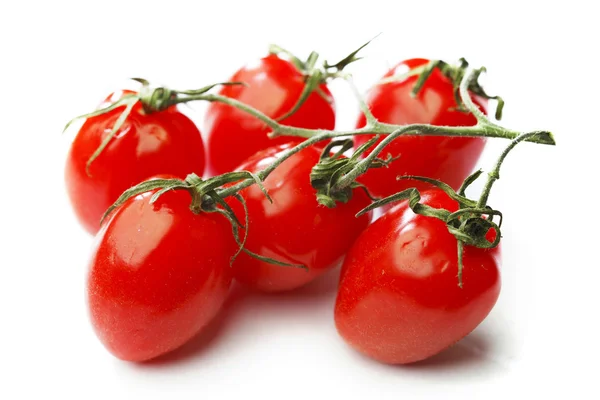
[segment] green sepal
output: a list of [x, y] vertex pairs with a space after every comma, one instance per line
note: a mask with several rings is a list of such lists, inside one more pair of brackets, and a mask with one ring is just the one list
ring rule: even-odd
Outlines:
[[100, 145], [89, 158], [86, 164], [86, 174], [91, 177], [90, 170], [90, 166], [93, 161], [101, 154], [122, 126], [130, 114], [135, 104], [137, 103], [138, 99], [135, 99], [126, 104], [126, 108], [119, 116], [108, 135], [103, 139]]
[[[103, 215], [100, 222], [102, 223], [108, 215], [112, 214], [112, 211], [124, 204], [129, 199], [144, 193], [158, 189], [164, 190], [167, 189], [171, 190], [177, 188], [181, 188], [186, 189], [187, 187], [186, 183], [182, 180], [178, 179], [154, 179], [145, 181], [128, 189], [122, 193], [119, 197], [106, 211]], [[153, 203], [159, 197], [153, 195], [150, 201]]]
[[299, 108], [305, 103], [308, 98], [318, 87], [322, 82], [323, 72], [315, 68], [312, 73], [309, 74], [305, 83], [303, 90], [294, 106], [290, 110], [280, 117], [276, 118], [276, 121], [281, 121], [296, 113]]

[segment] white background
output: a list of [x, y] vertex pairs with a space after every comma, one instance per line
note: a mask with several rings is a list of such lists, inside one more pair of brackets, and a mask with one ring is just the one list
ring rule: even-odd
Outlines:
[[[597, 380], [600, 332], [597, 327], [599, 283], [597, 189], [599, 138], [598, 124], [598, 20], [591, 2], [438, 2], [331, 2], [325, 1], [277, 2], [255, 1], [242, 2], [112, 1], [95, 2], [11, 1], [0, 5], [0, 398], [152, 399], [157, 398], [347, 398], [439, 399], [502, 398], [521, 394], [543, 398], [552, 393], [577, 399], [598, 398]], [[73, 116], [91, 110], [106, 94], [127, 84], [126, 77], [139, 76], [176, 88], [194, 88], [225, 79], [243, 64], [265, 54], [267, 45], [273, 41], [305, 57], [313, 48], [333, 61], [382, 31], [382, 35], [364, 53], [367, 58], [351, 68], [364, 91], [397, 61], [418, 56], [454, 60], [464, 55], [475, 65], [487, 65], [489, 93], [501, 93], [507, 102], [503, 124], [518, 129], [548, 129], [556, 133], [557, 148], [522, 143], [509, 157], [490, 202], [505, 213], [503, 289], [495, 310], [473, 334], [448, 351], [418, 366], [391, 367], [378, 364], [353, 353], [336, 334], [332, 316], [336, 273], [298, 292], [280, 296], [256, 296], [235, 288], [222, 316], [196, 340], [160, 362], [138, 365], [117, 361], [103, 348], [90, 329], [84, 302], [85, 272], [91, 239], [77, 224], [66, 201], [62, 178], [64, 155], [70, 135], [61, 135], [62, 126]], [[334, 83], [340, 129], [354, 124], [357, 106], [343, 83]], [[480, 164], [488, 168], [506, 141], [491, 141]], [[201, 124], [203, 105], [194, 105], [190, 115]]]

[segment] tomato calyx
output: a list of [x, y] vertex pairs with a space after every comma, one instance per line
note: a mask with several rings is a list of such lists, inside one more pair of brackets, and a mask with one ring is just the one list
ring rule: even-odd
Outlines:
[[[380, 137], [376, 136], [362, 145], [349, 157], [344, 157], [343, 154], [354, 147], [354, 143], [352, 139], [339, 140], [330, 142], [324, 149], [321, 155], [319, 162], [312, 168], [310, 176], [311, 185], [315, 189], [318, 203], [329, 208], [334, 208], [337, 202], [346, 203], [351, 199], [354, 187], [363, 189], [369, 198], [374, 201], [378, 200], [369, 192], [367, 187], [358, 182], [354, 181], [347, 185], [341, 187], [337, 184], [343, 176], [354, 169], [360, 161], [363, 153], [377, 142]], [[369, 168], [385, 167], [396, 158], [389, 157], [387, 160], [376, 158], [370, 163]], [[339, 147], [339, 150], [332, 154], [332, 149]]]
[[[190, 211], [196, 214], [204, 212], [216, 212], [227, 218], [231, 225], [234, 238], [238, 246], [237, 252], [231, 257], [230, 265], [234, 262], [238, 255], [243, 252], [261, 261], [284, 267], [293, 267], [308, 270], [305, 265], [288, 263], [260, 255], [249, 250], [245, 246], [249, 228], [249, 217], [246, 202], [237, 192], [225, 194], [223, 186], [248, 179], [253, 180], [268, 200], [272, 203], [272, 199], [264, 187], [259, 176], [249, 171], [235, 171], [204, 180], [194, 173], [188, 175], [184, 180], [178, 179], [151, 179], [143, 182], [126, 190], [104, 214], [102, 221], [109, 217], [113, 211], [122, 205], [129, 199], [150, 191], [155, 191], [148, 202], [153, 205], [162, 195], [173, 190], [185, 190], [191, 195]], [[225, 200], [228, 195], [240, 202], [244, 210], [245, 219], [244, 224], [239, 220], [231, 207]], [[240, 229], [244, 230], [244, 234], [240, 238]]]
[[138, 93], [138, 98], [142, 106], [145, 113], [150, 114], [156, 112], [164, 111], [173, 104], [173, 101], [177, 98], [178, 92], [169, 88], [162, 86], [152, 88], [150, 82], [143, 78], [131, 78], [142, 85]]
[[[554, 140], [549, 132], [539, 131], [520, 134], [517, 138], [513, 139], [501, 154], [494, 167], [488, 174], [487, 180], [478, 200], [471, 200], [465, 196], [466, 189], [482, 175], [482, 170], [478, 170], [466, 178], [457, 192], [442, 181], [420, 176], [398, 176], [397, 179], [412, 179], [428, 183], [443, 191], [453, 200], [459, 204], [459, 210], [455, 212], [433, 207], [420, 203], [421, 193], [415, 188], [410, 188], [374, 202], [357, 213], [357, 217], [386, 204], [403, 200], [408, 200], [409, 207], [417, 214], [439, 219], [446, 223], [449, 232], [457, 239], [458, 259], [458, 284], [462, 289], [463, 258], [464, 245], [487, 249], [497, 247], [501, 238], [502, 213], [486, 205], [493, 185], [500, 177], [500, 168], [509, 152], [519, 143], [536, 137], [542, 142]], [[488, 237], [490, 231], [494, 231], [491, 241]], [[493, 221], [498, 216], [498, 222]]]
[[139, 96], [136, 94], [126, 94], [115, 102], [104, 108], [85, 114], [78, 116], [70, 120], [65, 126], [63, 130], [63, 133], [70, 127], [73, 122], [80, 119], [85, 119], [95, 117], [109, 112], [121, 107], [125, 107], [123, 111], [118, 118], [108, 135], [103, 139], [101, 143], [88, 160], [86, 164], [86, 174], [91, 177], [90, 168], [91, 163], [101, 154], [122, 126], [139, 100]]
[[228, 173], [204, 180], [194, 173], [187, 175], [185, 179], [152, 179], [145, 181], [126, 190], [104, 214], [103, 220], [130, 198], [150, 191], [157, 190], [150, 199], [150, 204], [154, 204], [161, 196], [170, 191], [175, 190], [185, 190], [191, 195], [190, 211], [196, 214], [203, 212], [220, 212], [219, 206], [229, 213], [233, 223], [241, 228], [245, 228], [243, 224], [238, 220], [233, 212], [218, 191], [221, 186], [245, 179], [252, 179], [261, 189], [269, 201], [272, 200], [264, 188], [260, 179], [253, 173], [246, 171]]
[[[408, 200], [408, 205], [416, 214], [439, 219], [445, 223], [449, 232], [457, 239], [458, 263], [458, 286], [463, 288], [463, 263], [462, 256], [465, 245], [488, 249], [498, 246], [501, 236], [502, 213], [487, 206], [480, 207], [477, 202], [464, 196], [464, 190], [481, 175], [482, 171], [478, 170], [468, 178], [457, 194], [449, 185], [440, 181], [425, 177], [417, 176], [400, 176], [396, 179], [411, 179], [426, 182], [440, 189], [459, 204], [459, 210], [454, 212], [420, 203], [421, 194], [417, 188], [410, 188], [377, 201], [360, 211], [357, 216], [361, 215], [374, 209], [393, 202]], [[495, 232], [491, 241], [487, 237], [491, 229]], [[498, 223], [494, 222], [494, 217], [499, 217]]]
[[331, 103], [332, 99], [321, 90], [319, 86], [326, 83], [330, 80], [345, 76], [342, 71], [346, 66], [363, 58], [357, 56], [360, 50], [367, 46], [373, 39], [371, 39], [342, 59], [336, 63], [330, 64], [325, 60], [320, 67], [316, 66], [320, 56], [316, 51], [311, 52], [306, 61], [303, 61], [292, 53], [278, 45], [273, 44], [269, 46], [269, 53], [274, 55], [287, 57], [289, 60], [304, 77], [305, 85], [297, 101], [291, 109], [278, 118], [277, 121], [281, 121], [293, 115], [305, 102], [314, 91], [325, 100]]
[[[462, 82], [469, 70], [469, 62], [464, 58], [460, 58], [457, 64], [451, 64], [442, 60], [432, 60], [422, 66], [415, 68], [404, 74], [391, 76], [380, 81], [379, 84], [402, 81], [412, 76], [418, 76], [411, 92], [412, 97], [416, 97], [432, 74], [434, 70], [438, 69], [452, 84], [454, 97], [457, 105], [455, 110], [466, 113], [472, 112], [465, 106], [460, 94], [460, 86]], [[479, 76], [487, 70], [484, 66], [474, 71], [474, 77], [470, 81], [468, 87], [469, 92], [475, 95], [488, 100], [496, 100], [497, 104], [495, 112], [495, 120], [501, 120], [502, 116], [502, 112], [505, 104], [504, 100], [498, 95], [493, 96], [488, 94], [479, 83]]]
[[75, 121], [100, 116], [123, 106], [124, 108], [110, 131], [103, 139], [101, 143], [88, 160], [86, 164], [86, 172], [88, 176], [91, 176], [89, 169], [92, 162], [101, 154], [121, 128], [133, 110], [134, 106], [139, 102], [142, 106], [143, 112], [149, 114], [164, 111], [174, 105], [191, 101], [196, 100], [195, 96], [201, 96], [216, 86], [225, 85], [246, 85], [241, 82], [222, 82], [213, 84], [194, 90], [186, 90], [182, 91], [174, 90], [162, 86], [156, 87], [151, 87], [150, 82], [142, 78], [131, 78], [142, 85], [138, 93], [132, 93], [126, 94], [116, 101], [105, 107], [86, 114], [80, 115], [70, 120], [64, 127], [63, 132], [65, 132]]

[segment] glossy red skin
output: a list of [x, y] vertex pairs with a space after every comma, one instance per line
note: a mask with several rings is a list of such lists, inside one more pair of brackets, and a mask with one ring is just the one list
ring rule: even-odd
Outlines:
[[[366, 227], [372, 218], [370, 214], [356, 218], [355, 214], [370, 203], [363, 190], [355, 190], [352, 198], [349, 202], [330, 209], [318, 204], [315, 191], [310, 184], [309, 176], [311, 169], [319, 160], [320, 151], [312, 146], [286, 159], [264, 182], [264, 186], [274, 201], [272, 205], [256, 185], [243, 190], [241, 194], [247, 203], [250, 221], [246, 248], [258, 254], [293, 264], [302, 264], [308, 267], [308, 271], [297, 268], [279, 266], [260, 261], [242, 253], [233, 264], [234, 277], [246, 285], [259, 290], [269, 292], [285, 291], [297, 288], [309, 282], [340, 263], [356, 238]], [[290, 148], [289, 144], [267, 149], [257, 154], [239, 167], [239, 170], [247, 170], [256, 172], [273, 162], [285, 149]], [[243, 221], [243, 210], [238, 202], [231, 202], [238, 218]]]
[[[469, 138], [422, 136], [404, 136], [396, 139], [380, 153], [380, 158], [386, 158], [387, 154], [401, 157], [386, 168], [371, 169], [359, 179], [377, 196], [385, 197], [411, 187], [416, 187], [421, 190], [431, 188], [430, 184], [409, 180], [396, 181], [398, 175], [417, 175], [438, 179], [457, 189], [463, 181], [473, 170], [485, 146], [485, 138]], [[387, 83], [374, 86], [368, 93], [366, 100], [374, 116], [382, 122], [397, 124], [407, 124], [424, 123], [442, 126], [469, 126], [477, 124], [473, 115], [453, 110], [456, 106], [451, 82], [436, 68], [415, 99], [410, 94], [416, 81], [416, 76], [410, 77], [400, 82]], [[384, 78], [403, 74], [428, 62], [424, 59], [411, 59], [401, 63], [387, 72]], [[360, 135], [355, 137], [355, 146], [359, 146], [373, 135]], [[474, 98], [475, 103], [485, 112], [485, 99]], [[361, 127], [365, 126], [365, 117], [361, 114], [356, 126]]]
[[[436, 354], [458, 341], [478, 326], [493, 308], [500, 292], [499, 248], [488, 250], [466, 246], [464, 250], [463, 289], [457, 285], [457, 243], [442, 221], [414, 214], [405, 202], [401, 202], [368, 227], [358, 239], [350, 251], [343, 265], [334, 315], [338, 332], [350, 346], [367, 356], [384, 363], [401, 364], [416, 362]], [[435, 190], [423, 192], [423, 202], [432, 206], [445, 208], [451, 211], [457, 210], [457, 204], [441, 191]]]
[[223, 216], [212, 213], [193, 214], [189, 209], [190, 197], [187, 192], [173, 191], [162, 195], [154, 205], [149, 204], [150, 192], [129, 200], [114, 213], [98, 234], [90, 263], [87, 287], [88, 306], [93, 326], [101, 342], [115, 356], [126, 361], [145, 361], [164, 354], [182, 345], [203, 328], [217, 313], [226, 297], [232, 279], [230, 259], [236, 249], [229, 222]]
[[[214, 102], [209, 105], [205, 119], [204, 131], [207, 139], [209, 172], [214, 175], [232, 171], [249, 157], [259, 151], [269, 147], [291, 142], [298, 142], [302, 139], [287, 137], [268, 138], [269, 129], [256, 118], [245, 112], [219, 102]], [[270, 55], [240, 69], [229, 80], [243, 82], [248, 86], [222, 86], [220, 94], [243, 102], [257, 109], [272, 118], [278, 118], [291, 110], [299, 98], [305, 86], [304, 77], [292, 63], [275, 55]], [[321, 84], [320, 88], [330, 99], [330, 103], [314, 91], [294, 114], [279, 122], [291, 126], [315, 129], [333, 129], [335, 125], [335, 109], [331, 93], [325, 84]]]
[[[65, 173], [66, 187], [71, 204], [79, 221], [88, 232], [94, 234], [99, 230], [101, 217], [104, 213], [126, 189], [154, 175], [161, 174], [171, 174], [181, 178], [192, 172], [202, 176], [205, 165], [204, 145], [199, 131], [192, 121], [174, 107], [164, 111], [146, 114], [138, 102], [122, 127], [104, 150], [91, 164], [89, 169], [90, 175], [86, 174], [86, 163], [107, 136], [125, 107], [120, 107], [108, 113], [87, 119], [72, 143], [67, 159]], [[122, 93], [134, 93], [129, 91], [110, 95], [102, 105], [105, 106], [119, 98]]]

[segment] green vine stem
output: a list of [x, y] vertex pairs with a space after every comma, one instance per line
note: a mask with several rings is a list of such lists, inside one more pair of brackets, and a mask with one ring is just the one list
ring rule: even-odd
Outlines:
[[[479, 170], [467, 177], [457, 193], [447, 184], [430, 178], [415, 176], [400, 176], [396, 179], [412, 179], [427, 182], [439, 188], [459, 204], [459, 210], [455, 212], [433, 207], [420, 203], [421, 195], [417, 189], [411, 188], [376, 201], [358, 213], [357, 216], [387, 204], [403, 200], [408, 200], [408, 205], [416, 214], [439, 219], [445, 223], [450, 233], [457, 238], [458, 264], [458, 284], [462, 289], [463, 281], [463, 256], [464, 244], [480, 248], [493, 248], [499, 244], [501, 236], [502, 213], [489, 207], [487, 203], [490, 192], [495, 181], [499, 179], [500, 169], [507, 155], [517, 144], [537, 136], [546, 136], [549, 132], [528, 132], [520, 135], [512, 141], [503, 151], [489, 174], [478, 201], [476, 202], [465, 197], [464, 192], [466, 188], [482, 175], [483, 171]], [[495, 239], [490, 242], [486, 237], [490, 229], [495, 230]], [[495, 216], [499, 217], [498, 224], [493, 220]]]
[[277, 117], [277, 121], [284, 120], [296, 112], [305, 102], [314, 91], [327, 102], [333, 101], [320, 87], [321, 84], [325, 84], [327, 81], [344, 76], [343, 69], [352, 63], [361, 59], [356, 55], [374, 39], [367, 42], [335, 64], [331, 64], [326, 61], [322, 62], [322, 66], [316, 66], [320, 56], [316, 51], [311, 52], [307, 60], [303, 61], [299, 58], [289, 51], [277, 45], [272, 44], [269, 48], [270, 54], [282, 55], [286, 56], [299, 72], [303, 74], [305, 81], [305, 85], [302, 92], [293, 107], [281, 116]]
[[541, 131], [539, 132], [533, 132], [525, 133], [519, 136], [513, 140], [511, 142], [504, 150], [501, 154], [494, 167], [488, 174], [488, 178], [483, 189], [477, 205], [479, 208], [484, 207], [487, 203], [489, 195], [493, 185], [500, 177], [499, 173], [502, 165], [505, 159], [508, 154], [517, 144], [530, 138], [536, 136], [544, 136], [549, 134], [546, 132]]
[[[165, 97], [149, 94], [146, 98], [153, 99], [148, 106], [154, 109], [169, 107], [173, 105], [195, 101], [219, 102], [232, 106], [253, 116], [265, 124], [272, 131], [270, 136], [291, 136], [308, 138], [297, 146], [289, 149], [270, 165], [257, 174], [258, 179], [263, 180], [284, 161], [297, 152], [318, 142], [325, 140], [364, 134], [375, 134], [386, 136], [371, 152], [367, 157], [355, 163], [354, 167], [338, 178], [334, 185], [336, 190], [343, 190], [353, 184], [360, 175], [364, 174], [388, 144], [401, 135], [412, 135], [501, 138], [512, 140], [518, 138], [521, 132], [502, 127], [492, 122], [479, 110], [470, 97], [469, 88], [485, 69], [473, 69], [463, 76], [459, 86], [460, 97], [466, 109], [473, 113], [477, 120], [477, 125], [460, 127], [420, 124], [398, 125], [379, 122], [372, 114], [350, 79], [346, 76], [359, 102], [360, 107], [367, 117], [367, 125], [361, 128], [342, 131], [302, 128], [285, 125], [266, 115], [253, 107], [238, 100], [221, 95], [207, 92], [208, 87], [195, 91], [163, 91], [158, 88], [154, 90], [169, 95]], [[249, 178], [219, 191], [220, 195], [224, 197], [233, 195], [242, 189], [256, 183], [255, 179]], [[540, 131], [534, 135], [530, 135], [523, 140], [535, 143], [551, 145], [555, 144], [554, 138], [550, 132]]]
[[[481, 74], [482, 70], [473, 70], [462, 79], [459, 90], [461, 98], [466, 108], [474, 114], [477, 119], [477, 124], [473, 126], [458, 127], [423, 124], [396, 125], [379, 122], [373, 117], [364, 101], [352, 84], [353, 89], [359, 101], [361, 109], [367, 117], [367, 123], [365, 127], [357, 129], [343, 131], [306, 129], [284, 125], [269, 117], [252, 107], [240, 101], [216, 94], [209, 93], [181, 98], [176, 98], [173, 103], [183, 103], [195, 100], [200, 100], [224, 103], [237, 108], [257, 118], [272, 130], [272, 136], [292, 136], [308, 138], [307, 140], [290, 149], [272, 164], [257, 174], [263, 180], [286, 159], [301, 150], [319, 141], [363, 134], [371, 134], [388, 135], [385, 139], [377, 145], [367, 157], [357, 163], [354, 168], [339, 178], [336, 184], [337, 189], [342, 190], [355, 182], [357, 177], [365, 173], [373, 162], [391, 141], [402, 135], [454, 136], [461, 137], [481, 137], [511, 139], [518, 138], [521, 132], [505, 128], [490, 121], [477, 107], [471, 99], [468, 89], [474, 80]], [[555, 144], [554, 138], [550, 132], [540, 131], [522, 140], [535, 143], [551, 145]], [[251, 180], [246, 180], [222, 191], [222, 196], [227, 196], [255, 183]]]
[[[465, 198], [463, 190], [482, 174], [479, 170], [466, 179], [458, 193], [444, 183], [425, 177], [398, 177], [402, 179], [415, 179], [428, 182], [442, 189], [460, 203], [461, 209], [455, 213], [435, 209], [419, 204], [420, 194], [416, 189], [411, 189], [375, 202], [364, 211], [374, 208], [388, 202], [408, 198], [412, 207], [424, 214], [444, 220], [449, 230], [458, 239], [458, 251], [461, 255], [463, 245], [487, 248], [496, 246], [500, 239], [500, 225], [493, 222], [494, 216], [502, 217], [500, 212], [489, 208], [486, 203], [493, 184], [499, 177], [499, 169], [507, 154], [519, 143], [525, 141], [541, 144], [554, 145], [555, 141], [551, 133], [546, 131], [523, 133], [497, 125], [491, 121], [480, 111], [471, 98], [470, 92], [473, 87], [479, 88], [477, 81], [484, 68], [471, 70], [467, 74], [465, 61], [454, 74], [461, 78], [458, 86], [459, 108], [471, 112], [478, 122], [473, 126], [454, 127], [423, 124], [397, 125], [379, 122], [373, 115], [348, 74], [339, 75], [348, 81], [367, 120], [366, 127], [343, 131], [306, 129], [285, 125], [242, 102], [225, 96], [207, 92], [212, 86], [194, 91], [175, 91], [158, 88], [150, 90], [143, 80], [145, 105], [150, 110], [160, 110], [174, 105], [198, 100], [223, 103], [252, 115], [271, 129], [271, 136], [283, 135], [307, 138], [303, 142], [286, 150], [271, 164], [254, 175], [246, 171], [230, 173], [204, 180], [192, 174], [184, 181], [144, 182], [126, 191], [109, 210], [107, 214], [131, 196], [147, 191], [161, 188], [153, 197], [153, 201], [165, 191], [181, 189], [190, 191], [193, 199], [191, 206], [192, 211], [220, 212], [226, 214], [231, 221], [240, 250], [257, 258], [281, 265], [289, 265], [243, 250], [245, 240], [240, 240], [237, 231], [242, 228], [248, 229], [236, 217], [224, 198], [233, 196], [239, 199], [239, 191], [254, 184], [258, 184], [268, 198], [262, 183], [275, 169], [291, 156], [320, 141], [333, 139], [337, 146], [348, 149], [349, 145], [337, 139], [345, 139], [349, 136], [368, 134], [386, 137], [378, 144], [372, 139], [350, 158], [341, 158], [341, 151], [332, 156], [325, 153], [311, 175], [311, 182], [316, 185], [318, 202], [329, 207], [335, 206], [335, 201], [348, 201], [352, 188], [362, 186], [355, 181], [370, 168], [385, 165], [390, 161], [378, 157], [389, 143], [402, 135], [414, 135], [501, 138], [512, 140], [489, 176], [478, 202]], [[489, 242], [485, 237], [490, 228], [497, 232], [494, 242]], [[459, 262], [459, 285], [462, 285], [462, 256]], [[358, 157], [370, 147], [374, 147], [366, 158]], [[314, 65], [315, 56], [311, 55], [307, 63]], [[329, 152], [333, 146], [327, 146], [325, 151]], [[352, 53], [348, 60], [356, 58]], [[500, 108], [504, 103], [499, 101]]]

